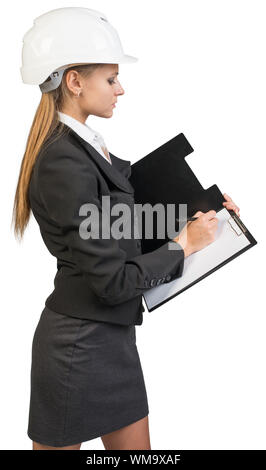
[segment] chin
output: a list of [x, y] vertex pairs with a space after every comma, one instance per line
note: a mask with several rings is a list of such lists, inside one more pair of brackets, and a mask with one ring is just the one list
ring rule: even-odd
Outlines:
[[108, 118], [112, 117], [113, 113], [112, 109], [111, 111], [101, 112], [93, 114], [95, 116], [103, 118]]

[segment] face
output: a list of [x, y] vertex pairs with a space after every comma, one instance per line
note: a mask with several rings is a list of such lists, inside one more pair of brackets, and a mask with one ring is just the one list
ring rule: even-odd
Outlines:
[[[74, 71], [69, 71], [67, 75], [67, 85], [73, 94], [70, 101], [66, 107], [62, 109], [62, 112], [69, 114], [84, 123], [89, 115], [93, 115], [108, 118], [112, 117], [114, 108], [114, 103], [117, 103], [118, 96], [124, 94], [124, 91], [117, 77], [119, 72], [118, 64], [102, 64], [104, 65], [98, 68], [87, 78], [82, 77]], [[80, 97], [75, 96], [79, 90], [81, 90]]]

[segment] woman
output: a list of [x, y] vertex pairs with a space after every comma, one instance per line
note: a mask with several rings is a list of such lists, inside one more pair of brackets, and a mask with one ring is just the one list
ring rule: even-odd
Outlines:
[[[102, 217], [90, 225], [94, 230], [107, 228], [109, 221], [103, 208], [102, 196], [109, 198], [111, 209], [117, 203], [125, 203], [132, 209], [134, 202], [133, 189], [128, 179], [130, 175], [130, 162], [121, 159], [108, 152], [102, 137], [85, 123], [89, 115], [111, 118], [117, 98], [125, 93], [117, 78], [119, 63], [134, 62], [135, 58], [124, 55], [118, 35], [102, 13], [84, 8], [64, 8], [48, 12], [35, 20], [34, 26], [24, 37], [22, 76], [25, 83], [38, 84], [42, 92], [42, 97], [31, 128], [20, 172], [14, 204], [15, 232], [22, 237], [32, 211], [39, 225], [42, 237], [50, 253], [57, 258], [57, 272], [54, 283], [56, 288], [47, 299], [34, 334], [32, 350], [31, 387], [28, 433], [36, 450], [65, 449], [78, 450], [83, 442], [100, 436], [106, 449], [150, 449], [148, 418], [149, 409], [141, 365], [136, 345], [135, 325], [142, 324], [142, 294], [156, 277], [168, 282], [182, 275], [184, 258], [213, 241], [217, 227], [216, 211], [197, 212], [198, 220], [188, 225], [172, 242], [178, 245], [178, 250], [168, 250], [168, 243], [151, 253], [142, 254], [139, 240], [113, 237], [87, 237], [88, 231], [82, 225], [89, 204], [93, 204]], [[228, 196], [224, 207], [238, 211], [237, 207]]]

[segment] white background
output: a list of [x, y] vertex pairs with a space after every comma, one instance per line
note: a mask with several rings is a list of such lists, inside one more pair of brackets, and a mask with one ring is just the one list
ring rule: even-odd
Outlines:
[[[205, 188], [217, 183], [221, 191], [228, 193], [240, 208], [241, 219], [258, 242], [256, 246], [153, 312], [144, 311], [144, 323], [136, 328], [138, 349], [144, 374], [150, 408], [149, 419], [152, 449], [265, 449], [266, 393], [265, 362], [266, 345], [265, 338], [265, 200], [265, 54], [266, 33], [265, 1], [212, 0], [116, 1], [85, 1], [81, 3], [37, 0], [33, 2], [5, 2], [1, 12], [1, 158], [1, 201], [2, 205], [1, 244], [2, 299], [1, 304], [1, 428], [0, 445], [2, 449], [31, 449], [31, 441], [27, 435], [32, 338], [46, 299], [53, 289], [53, 281], [56, 271], [56, 259], [50, 255], [43, 242], [35, 218], [31, 218], [22, 243], [17, 242], [10, 224], [16, 184], [29, 130], [41, 96], [39, 87], [23, 84], [20, 73], [22, 37], [32, 26], [34, 18], [49, 10], [67, 6], [83, 6], [104, 12], [110, 22], [118, 31], [125, 53], [138, 57], [138, 63], [119, 65], [119, 77], [126, 95], [119, 97], [111, 119], [90, 116], [87, 123], [102, 134], [110, 151], [119, 157], [135, 162], [182, 131], [195, 151], [186, 159]], [[81, 449], [104, 449], [99, 438], [84, 443]]]

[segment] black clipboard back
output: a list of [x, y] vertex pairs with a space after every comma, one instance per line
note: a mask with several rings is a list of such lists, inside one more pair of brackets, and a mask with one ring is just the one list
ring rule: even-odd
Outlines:
[[[163, 204], [166, 212], [167, 204], [175, 204], [176, 208], [176, 217], [179, 217], [179, 204], [187, 204], [187, 215], [189, 217], [199, 210], [205, 212], [213, 209], [217, 212], [225, 207], [222, 204], [225, 200], [216, 184], [205, 190], [184, 158], [194, 151], [184, 134], [180, 133], [175, 137], [147, 155], [132, 165], [131, 170], [130, 182], [134, 189], [135, 204], [144, 204], [148, 203], [153, 206], [159, 203]], [[164, 238], [145, 239], [144, 232], [141, 234], [143, 254], [160, 247], [168, 239], [166, 231]], [[156, 232], [156, 219], [154, 225], [154, 235]], [[175, 231], [179, 230], [178, 223]]]

